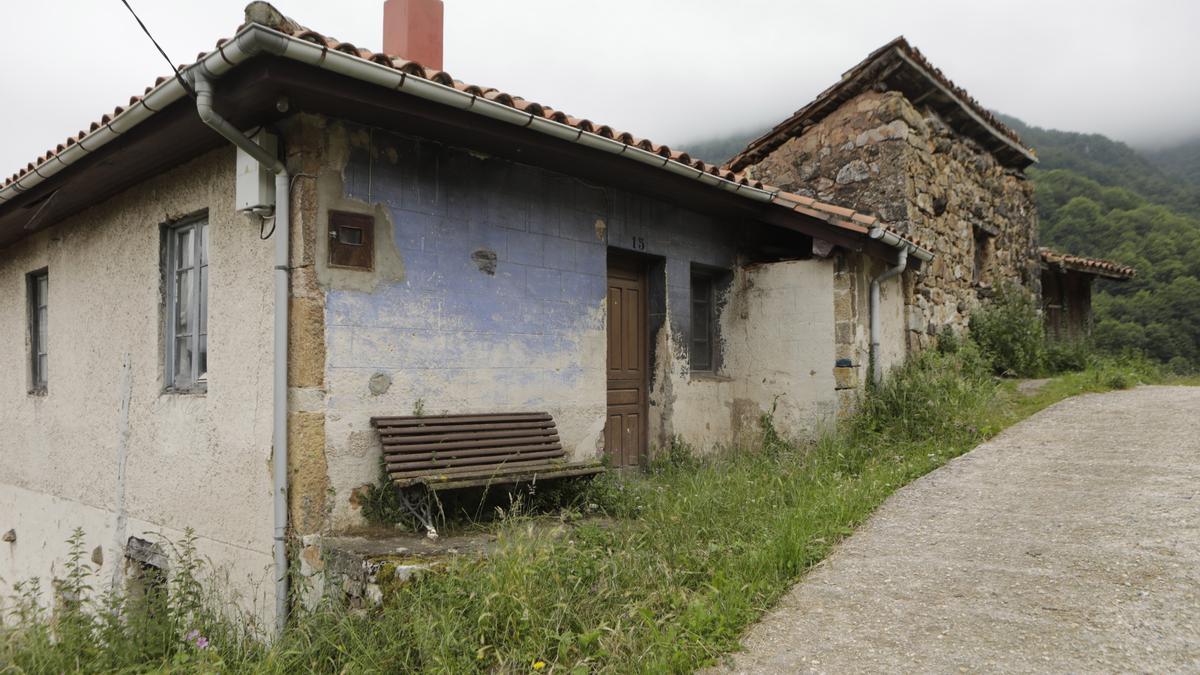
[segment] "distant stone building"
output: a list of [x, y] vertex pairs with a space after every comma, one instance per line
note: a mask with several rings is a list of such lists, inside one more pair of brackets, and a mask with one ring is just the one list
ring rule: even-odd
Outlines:
[[1109, 261], [1086, 258], [1060, 253], [1044, 248], [1040, 252], [1042, 267], [1041, 279], [1042, 309], [1047, 336], [1057, 340], [1074, 341], [1086, 338], [1092, 332], [1092, 293], [1095, 280], [1101, 278], [1118, 281], [1130, 280], [1135, 274], [1134, 268]]
[[[1032, 188], [1023, 171], [1037, 159], [1013, 132], [927, 62], [917, 50], [900, 37], [872, 53], [817, 98], [750, 145], [730, 162], [730, 167], [787, 190], [879, 215], [888, 225], [939, 253], [919, 274], [904, 275], [906, 341], [909, 349], [927, 347], [942, 328], [965, 329], [972, 308], [1007, 280], [1039, 293], [1040, 261], [1037, 243], [1037, 217]], [[871, 262], [851, 252], [838, 252], [841, 285], [857, 298], [876, 271]], [[839, 355], [853, 360], [863, 356], [861, 335], [842, 335], [847, 339]], [[861, 326], [858, 304], [844, 302], [838, 319], [850, 326]]]

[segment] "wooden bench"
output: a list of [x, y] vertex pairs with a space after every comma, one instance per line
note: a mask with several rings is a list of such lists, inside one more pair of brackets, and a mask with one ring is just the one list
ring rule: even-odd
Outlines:
[[421, 485], [431, 491], [437, 491], [497, 484], [510, 484], [600, 473], [604, 468], [597, 462], [568, 463], [552, 416], [546, 412], [427, 416], [375, 417], [370, 421], [380, 434], [386, 470], [399, 488]]

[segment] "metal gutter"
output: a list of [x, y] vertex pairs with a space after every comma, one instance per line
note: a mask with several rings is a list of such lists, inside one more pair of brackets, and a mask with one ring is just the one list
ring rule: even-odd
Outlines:
[[273, 515], [274, 519], [273, 546], [275, 585], [275, 615], [276, 635], [281, 635], [286, 626], [289, 609], [289, 575], [286, 538], [288, 523], [288, 392], [288, 338], [290, 275], [289, 245], [291, 233], [290, 222], [290, 179], [284, 163], [250, 139], [213, 109], [213, 88], [208, 74], [201, 68], [187, 73], [195, 88], [197, 113], [204, 123], [248, 154], [275, 174], [273, 295], [272, 478]]

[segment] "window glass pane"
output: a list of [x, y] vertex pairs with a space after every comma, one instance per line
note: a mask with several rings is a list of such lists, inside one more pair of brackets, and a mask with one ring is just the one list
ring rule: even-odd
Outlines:
[[710, 370], [712, 366], [712, 335], [711, 314], [712, 282], [709, 277], [693, 277], [691, 282], [692, 302], [690, 363], [693, 370]]
[[208, 232], [209, 230], [207, 222], [203, 222], [198, 225], [200, 231], [199, 252], [200, 264], [207, 264], [208, 260], [208, 250], [209, 246], [208, 241]]
[[203, 334], [207, 334], [208, 295], [207, 291], [208, 281], [208, 266], [200, 267], [200, 270], [198, 320], [199, 324], [199, 333]]
[[692, 321], [692, 335], [693, 339], [706, 341], [709, 331], [709, 313], [707, 305], [699, 303], [693, 304]]
[[32, 387], [39, 389], [46, 387], [47, 379], [48, 309], [47, 305], [48, 289], [48, 274], [44, 271], [29, 276], [27, 281], [29, 310], [28, 314], [30, 347], [29, 359], [30, 379]]
[[193, 253], [195, 244], [193, 240], [193, 229], [190, 227], [176, 230], [175, 262], [177, 271], [192, 267], [193, 263]]
[[46, 353], [48, 341], [48, 312], [47, 308], [44, 306], [37, 310], [37, 343], [35, 346], [35, 353]]
[[191, 338], [186, 336], [177, 338], [175, 342], [175, 357], [176, 361], [175, 365], [174, 386], [181, 387], [191, 384], [192, 370]]
[[711, 367], [711, 346], [706, 342], [693, 341], [691, 352], [691, 366], [693, 370], [709, 370]]
[[192, 292], [192, 270], [177, 273], [175, 291], [175, 326], [176, 336], [185, 335], [191, 333], [191, 318], [193, 297]]
[[199, 344], [197, 353], [198, 367], [198, 373], [200, 378], [205, 378], [207, 371], [207, 336], [204, 334], [200, 334], [198, 341]]

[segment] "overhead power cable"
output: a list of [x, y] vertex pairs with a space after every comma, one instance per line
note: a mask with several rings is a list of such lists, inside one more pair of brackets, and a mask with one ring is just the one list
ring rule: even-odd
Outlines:
[[159, 44], [142, 20], [138, 16], [127, 0], [121, 0], [122, 4], [126, 7], [146, 35], [169, 65], [174, 73], [177, 80], [193, 100], [197, 97], [196, 92], [192, 87], [182, 76], [181, 72]]

